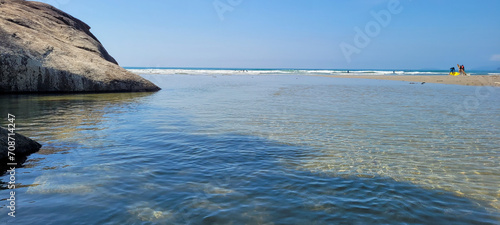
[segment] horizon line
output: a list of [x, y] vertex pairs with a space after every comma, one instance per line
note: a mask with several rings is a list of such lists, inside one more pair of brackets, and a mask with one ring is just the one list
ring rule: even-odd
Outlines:
[[[361, 71], [370, 70], [393, 71], [413, 71], [417, 70], [432, 71], [448, 71], [449, 69], [426, 68], [414, 69], [394, 69], [384, 68], [386, 69], [378, 68], [368, 68], [358, 69], [336, 68], [292, 68], [270, 67], [263, 67], [259, 68], [253, 67], [183, 67], [161, 66], [122, 66], [123, 68], [128, 69], [139, 69], [143, 68], [152, 69], [210, 69], [233, 70], [289, 70], [330, 70]], [[480, 71], [495, 71], [495, 69], [478, 69], [474, 68], [469, 70]], [[496, 69], [496, 70], [500, 70], [500, 67]]]

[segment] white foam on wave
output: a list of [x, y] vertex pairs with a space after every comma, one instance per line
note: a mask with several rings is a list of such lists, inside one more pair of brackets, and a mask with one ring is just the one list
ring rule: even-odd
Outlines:
[[152, 74], [175, 75], [230, 75], [247, 74], [256, 75], [260, 74], [271, 73], [271, 71], [267, 71], [243, 70], [215, 70], [195, 69], [128, 69], [130, 72], [138, 74]]
[[[448, 72], [442, 71], [414, 71], [392, 70], [328, 70], [314, 69], [310, 70], [304, 69], [166, 69], [146, 68], [144, 69], [127, 69], [131, 72], [144, 75], [149, 74], [176, 75], [252, 75], [366, 75], [431, 75], [448, 75]], [[490, 75], [498, 75], [498, 73], [490, 73]]]

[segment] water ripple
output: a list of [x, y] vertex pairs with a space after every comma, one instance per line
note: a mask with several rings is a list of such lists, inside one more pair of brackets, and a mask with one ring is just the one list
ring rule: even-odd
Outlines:
[[[68, 224], [83, 220], [88, 224], [384, 224], [497, 224], [500, 220], [499, 190], [500, 182], [499, 135], [496, 128], [500, 126], [499, 93], [494, 93], [475, 115], [459, 123], [447, 119], [451, 105], [461, 104], [464, 95], [474, 94], [474, 87], [435, 85], [416, 86], [398, 82], [375, 82], [297, 76], [223, 77], [150, 75], [164, 90], [154, 94], [122, 94], [0, 97], [0, 104], [12, 106], [8, 109], [19, 116], [19, 130], [45, 144], [41, 152], [32, 156], [36, 163], [20, 170], [19, 182], [27, 185], [16, 190], [20, 196], [17, 223], [26, 224], [49, 220], [54, 224]], [[0, 214], [6, 213], [6, 201], [1, 201]], [[0, 190], [0, 196], [6, 196], [7, 190]]]

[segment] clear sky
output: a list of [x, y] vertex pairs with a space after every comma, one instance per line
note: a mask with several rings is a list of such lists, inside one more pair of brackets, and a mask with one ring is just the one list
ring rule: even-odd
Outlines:
[[470, 69], [496, 69], [500, 66], [500, 1], [496, 0], [351, 0], [347, 1], [341, 0], [146, 0], [140, 1], [118, 0], [42, 0], [82, 20], [91, 26], [91, 30], [122, 66], [163, 67], [214, 67], [237, 68], [304, 68], [359, 69], [447, 69], [459, 63]]

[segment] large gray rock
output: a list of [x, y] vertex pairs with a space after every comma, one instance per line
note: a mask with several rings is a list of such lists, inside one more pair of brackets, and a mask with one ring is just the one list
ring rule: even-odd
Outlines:
[[15, 161], [10, 161], [8, 153], [8, 137], [9, 132], [7, 129], [0, 127], [0, 175], [4, 173], [9, 167], [7, 163], [11, 163], [13, 162], [18, 163], [18, 166], [25, 162], [26, 158], [31, 154], [37, 152], [41, 147], [41, 145], [35, 141], [31, 140], [31, 139], [19, 134], [11, 135], [10, 137], [14, 138], [15, 145], [15, 150], [13, 151], [15, 155], [10, 155], [14, 157]]
[[0, 93], [33, 92], [109, 92], [142, 91], [158, 91], [160, 88], [143, 78], [120, 67], [113, 57], [109, 54], [95, 36], [91, 33], [88, 25], [64, 12], [44, 3], [20, 0], [0, 0]]

